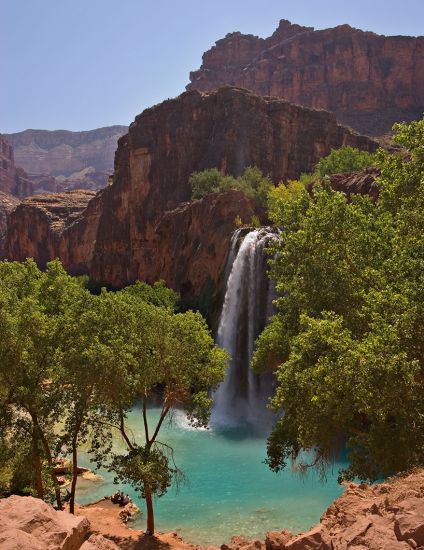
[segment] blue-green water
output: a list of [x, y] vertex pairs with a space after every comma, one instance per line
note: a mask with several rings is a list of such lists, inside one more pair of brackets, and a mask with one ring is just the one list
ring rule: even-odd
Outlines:
[[[173, 489], [155, 502], [156, 528], [160, 531], [178, 531], [185, 540], [193, 543], [217, 545], [230, 540], [232, 535], [242, 535], [263, 539], [266, 531], [286, 528], [296, 533], [305, 530], [318, 521], [325, 508], [343, 491], [337, 483], [337, 471], [341, 464], [335, 464], [333, 472], [329, 472], [327, 483], [321, 483], [314, 475], [303, 478], [287, 470], [279, 474], [271, 473], [263, 462], [266, 455], [266, 437], [249, 434], [240, 430], [227, 431], [223, 429], [196, 430], [189, 427], [183, 414], [176, 412], [171, 425], [164, 425], [159, 438], [173, 446], [177, 465], [183, 469], [188, 481], [177, 492]], [[117, 487], [112, 484], [112, 474], [101, 471], [104, 481], [79, 483], [77, 498], [80, 503], [88, 503], [113, 493]], [[130, 426], [138, 441], [142, 441], [142, 421], [140, 412], [135, 410], [130, 417]], [[136, 504], [144, 511], [144, 504], [130, 487], [120, 487], [131, 496]], [[145, 528], [144, 514], [132, 525], [136, 528]], [[88, 457], [83, 455], [80, 460], [81, 465], [90, 465]], [[152, 420], [158, 415], [158, 410], [152, 409], [149, 414]], [[117, 441], [117, 446], [123, 445]]]

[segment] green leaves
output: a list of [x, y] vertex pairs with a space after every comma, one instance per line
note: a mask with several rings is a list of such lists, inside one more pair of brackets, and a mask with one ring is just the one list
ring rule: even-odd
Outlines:
[[[104, 288], [99, 295], [91, 295], [77, 279], [69, 276], [58, 261], [48, 263], [46, 272], [41, 272], [32, 260], [21, 263], [0, 262], [0, 452], [8, 459], [7, 477], [0, 479], [0, 489], [7, 484], [12, 490], [15, 471], [21, 464], [11, 451], [13, 441], [31, 441], [32, 446], [25, 450], [26, 456], [32, 452], [40, 465], [37, 477], [39, 489], [44, 468], [52, 473], [52, 458], [65, 449], [75, 452], [80, 444], [89, 444], [97, 464], [111, 463], [118, 475], [144, 490], [147, 485], [150, 493], [163, 494], [178, 473], [173, 461], [169, 462], [169, 448], [157, 440], [162, 423], [170, 410], [177, 407], [186, 410], [193, 425], [204, 426], [208, 423], [212, 403], [208, 392], [219, 384], [227, 366], [227, 354], [215, 346], [205, 321], [200, 314], [191, 311], [175, 314], [178, 296], [160, 281], [152, 286], [139, 282], [118, 292], [109, 292]], [[120, 430], [124, 436], [126, 414], [140, 399], [146, 406], [149, 399], [156, 399], [162, 395], [163, 409], [159, 422], [149, 430], [147, 424], [144, 446], [139, 446], [128, 439], [129, 455], [111, 457], [112, 430]]]
[[333, 149], [329, 155], [321, 159], [317, 164], [315, 168], [314, 174], [321, 177], [338, 173], [359, 171], [364, 169], [373, 165], [375, 161], [374, 155], [367, 152], [356, 149], [349, 146], [344, 146], [338, 149]]
[[[316, 457], [310, 463], [323, 468], [343, 443], [349, 449], [350, 467], [340, 474], [348, 478], [376, 479], [421, 464], [424, 456], [424, 402], [421, 397], [424, 389], [424, 207], [424, 165], [423, 158], [424, 120], [408, 125], [397, 125], [395, 140], [409, 149], [392, 153], [380, 151], [376, 156], [382, 172], [379, 178], [380, 196], [375, 204], [367, 197], [355, 196], [349, 202], [343, 194], [331, 190], [328, 186], [316, 185], [309, 196], [299, 182], [292, 182], [285, 188], [279, 187], [270, 194], [270, 210], [274, 222], [284, 228], [278, 242], [273, 242], [270, 270], [279, 294], [277, 301], [278, 313], [258, 340], [252, 366], [260, 370], [277, 365], [278, 388], [271, 404], [277, 410], [284, 411], [268, 442], [268, 464], [275, 470], [282, 469], [290, 458], [305, 463], [305, 450]], [[328, 161], [341, 171], [335, 155], [320, 164], [323, 173], [329, 173]], [[350, 158], [351, 152], [345, 151], [338, 159]]]
[[215, 168], [193, 173], [190, 177], [189, 182], [192, 189], [192, 198], [197, 199], [202, 198], [211, 193], [218, 193], [227, 191], [231, 189], [237, 189], [241, 190], [249, 197], [256, 199], [260, 205], [265, 206], [267, 201], [267, 195], [273, 185], [269, 177], [263, 175], [261, 171], [256, 167], [247, 167], [243, 175], [237, 178], [224, 174]]

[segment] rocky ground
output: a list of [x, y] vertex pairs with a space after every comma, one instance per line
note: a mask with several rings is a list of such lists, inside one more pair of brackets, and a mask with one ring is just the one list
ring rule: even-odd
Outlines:
[[[324, 512], [319, 523], [305, 533], [294, 535], [286, 530], [267, 533], [264, 541], [252, 541], [236, 535], [230, 543], [221, 545], [220, 550], [407, 550], [424, 548], [424, 469], [402, 477], [394, 478], [385, 483], [372, 486], [365, 484], [348, 484], [342, 496], [338, 499]], [[132, 530], [122, 520], [122, 509], [107, 499], [78, 509], [75, 517], [65, 512], [58, 512], [40, 500], [30, 497], [12, 496], [0, 501], [0, 550], [7, 550], [182, 550], [218, 550], [211, 547], [207, 549], [185, 543], [176, 533], [158, 534], [154, 537], [145, 536], [142, 531]]]

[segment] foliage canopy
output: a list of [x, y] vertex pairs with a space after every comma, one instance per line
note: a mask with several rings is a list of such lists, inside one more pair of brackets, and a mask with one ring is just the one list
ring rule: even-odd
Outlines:
[[201, 198], [211, 193], [218, 193], [227, 191], [231, 189], [237, 189], [241, 190], [249, 197], [256, 199], [258, 203], [264, 206], [266, 205], [268, 191], [274, 186], [269, 177], [263, 175], [259, 168], [255, 167], [247, 167], [243, 175], [237, 178], [230, 175], [226, 175], [215, 168], [193, 173], [190, 177], [189, 182], [192, 189], [192, 198], [197, 199]]
[[[350, 199], [326, 185], [315, 185], [311, 195], [300, 182], [292, 182], [286, 187], [280, 187], [270, 193], [270, 215], [275, 223], [285, 228], [279, 241], [272, 245], [273, 258], [270, 269], [278, 291], [277, 314], [258, 340], [252, 366], [259, 370], [277, 366], [278, 387], [272, 402], [274, 410], [284, 411], [268, 440], [268, 463], [274, 471], [283, 468], [289, 459], [297, 459], [306, 468], [310, 465], [319, 466], [322, 472], [344, 444], [349, 450], [350, 466], [340, 474], [342, 478], [376, 479], [423, 463], [424, 455], [424, 256], [424, 120], [394, 126], [395, 140], [408, 151], [390, 154], [381, 150], [376, 155], [382, 173], [378, 180], [380, 192], [377, 202], [366, 196], [355, 196]], [[307, 462], [303, 450], [310, 451], [315, 458]], [[322, 162], [321, 167], [327, 174], [326, 163]]]
[[[0, 419], [0, 454], [4, 467], [0, 476], [0, 492], [32, 492], [48, 501], [53, 488], [58, 507], [61, 508], [61, 496], [54, 470], [54, 458], [61, 454], [72, 455], [72, 476], [70, 508], [73, 512], [77, 478], [78, 450], [83, 444], [91, 450], [93, 460], [115, 472], [118, 479], [132, 483], [146, 500], [148, 529], [154, 532], [153, 495], [162, 496], [178, 475], [169, 446], [159, 438], [160, 429], [168, 414], [175, 408], [184, 409], [193, 426], [207, 426], [211, 405], [210, 390], [216, 388], [222, 379], [227, 365], [227, 353], [215, 346], [203, 316], [191, 311], [176, 314], [177, 296], [160, 282], [152, 286], [139, 282], [118, 292], [101, 291], [99, 295], [91, 295], [84, 287], [84, 280], [68, 276], [59, 261], [50, 262], [43, 273], [31, 259], [23, 263], [0, 261]], [[126, 424], [127, 414], [140, 400], [144, 437], [138, 442], [128, 436]], [[152, 421], [147, 412], [149, 401], [160, 398], [162, 405], [159, 421]], [[112, 453], [112, 436], [120, 433], [128, 450], [122, 454]], [[32, 467], [21, 467], [29, 461]]]

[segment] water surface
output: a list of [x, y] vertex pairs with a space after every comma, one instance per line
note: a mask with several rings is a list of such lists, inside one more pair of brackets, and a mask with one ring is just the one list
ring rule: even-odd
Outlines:
[[[288, 529], [295, 533], [305, 530], [318, 521], [324, 510], [343, 490], [336, 482], [338, 468], [343, 464], [336, 464], [325, 483], [321, 483], [316, 476], [300, 477], [288, 470], [278, 474], [272, 473], [263, 462], [266, 456], [266, 437], [241, 429], [216, 428], [208, 430], [197, 430], [190, 428], [183, 413], [176, 413], [171, 425], [163, 425], [160, 439], [174, 447], [177, 465], [184, 470], [187, 481], [177, 492], [172, 487], [167, 494], [155, 501], [156, 527], [158, 531], [177, 531], [187, 542], [218, 545], [229, 541], [232, 535], [242, 535], [263, 539], [266, 531]], [[90, 482], [78, 483], [77, 500], [81, 503], [88, 503], [113, 493], [117, 488], [113, 483], [113, 475], [101, 470], [104, 481], [97, 483]], [[130, 487], [118, 486], [132, 497], [144, 514], [133, 523], [134, 528], [145, 528], [144, 503]], [[130, 416], [130, 426], [138, 441], [142, 442], [142, 419], [140, 411], [135, 410]], [[154, 408], [148, 412], [152, 420], [158, 416], [159, 410]], [[81, 465], [90, 465], [88, 457], [84, 454], [81, 458]], [[117, 447], [124, 448], [117, 438]]]

